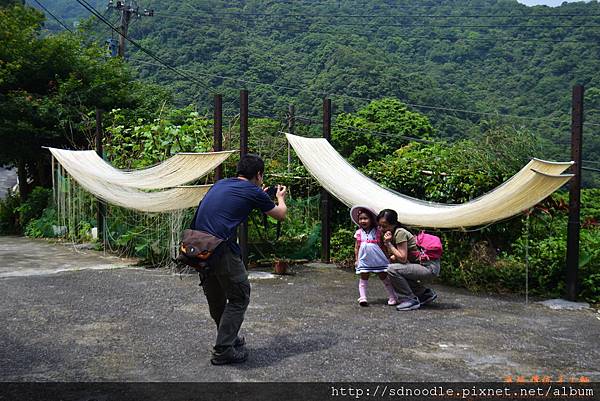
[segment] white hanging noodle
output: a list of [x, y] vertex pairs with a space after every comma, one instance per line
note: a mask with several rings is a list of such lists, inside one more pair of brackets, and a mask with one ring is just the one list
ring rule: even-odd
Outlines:
[[388, 208], [397, 211], [400, 223], [412, 226], [435, 228], [459, 228], [480, 226], [509, 218], [537, 204], [565, 184], [573, 175], [563, 174], [574, 162], [550, 162], [537, 159], [533, 159], [521, 170], [507, 181], [487, 194], [460, 205], [426, 202], [386, 189], [353, 167], [323, 138], [305, 138], [288, 134], [287, 138], [304, 165], [314, 178], [331, 194], [349, 207], [355, 205], [366, 205], [378, 211]]
[[[144, 212], [156, 213], [196, 207], [211, 185], [188, 186], [179, 185], [199, 178], [205, 175], [230, 156], [233, 152], [220, 152], [176, 155], [164, 162], [156, 166], [142, 170], [128, 171], [119, 170], [109, 165], [93, 151], [72, 151], [49, 148], [52, 154], [69, 175], [74, 179], [86, 190], [102, 200], [115, 205]], [[155, 192], [147, 192], [140, 189], [162, 189], [177, 185], [177, 187]]]
[[67, 165], [78, 169], [83, 174], [93, 176], [116, 185], [140, 189], [159, 189], [176, 187], [198, 179], [204, 176], [221, 164], [236, 151], [227, 151], [200, 153], [179, 153], [157, 165], [139, 170], [118, 170], [105, 161], [93, 150], [77, 151], [52, 148], [48, 148], [59, 163], [67, 169]]

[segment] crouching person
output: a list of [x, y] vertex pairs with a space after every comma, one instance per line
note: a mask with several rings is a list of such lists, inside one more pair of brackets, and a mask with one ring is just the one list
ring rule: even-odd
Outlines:
[[251, 211], [255, 208], [278, 220], [284, 220], [287, 212], [285, 201], [286, 187], [278, 186], [276, 194], [277, 206], [263, 190], [264, 161], [256, 155], [247, 155], [242, 157], [237, 166], [237, 177], [224, 179], [215, 183], [199, 205], [192, 229], [203, 231], [223, 240], [219, 250], [209, 260], [210, 269], [201, 282], [209, 307], [210, 314], [217, 326], [217, 336], [211, 361], [212, 365], [220, 365], [245, 362], [248, 357], [248, 351], [245, 346], [245, 338], [238, 336], [250, 299], [250, 285], [246, 268], [242, 262], [240, 249], [237, 243], [237, 230], [239, 225], [247, 219]]
[[399, 295], [399, 299], [396, 309], [402, 311], [415, 310], [421, 306], [433, 302], [438, 296], [433, 289], [424, 287], [423, 283], [427, 282], [438, 276], [440, 271], [440, 258], [423, 261], [419, 259], [420, 254], [415, 236], [399, 224], [397, 212], [390, 209], [383, 209], [377, 217], [383, 236], [384, 248], [390, 259], [390, 264], [387, 271], [389, 277], [394, 288]]

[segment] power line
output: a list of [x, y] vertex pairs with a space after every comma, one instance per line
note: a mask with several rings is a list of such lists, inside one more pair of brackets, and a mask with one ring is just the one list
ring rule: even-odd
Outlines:
[[392, 15], [370, 14], [318, 14], [296, 13], [278, 13], [256, 12], [220, 12], [212, 11], [204, 11], [204, 15], [216, 15], [246, 17], [265, 17], [288, 18], [346, 18], [350, 19], [371, 18], [407, 18], [448, 19], [463, 18], [467, 19], [472, 18], [514, 18], [518, 19], [559, 18], [572, 18], [583, 17], [587, 18], [600, 17], [600, 14], [534, 14], [530, 15], [522, 14], [518, 15], [510, 14], [489, 14], [453, 15], [425, 14], [398, 14]]
[[[417, 24], [413, 23], [401, 24], [379, 23], [370, 25], [360, 22], [337, 22], [333, 23], [329, 22], [318, 22], [303, 20], [305, 21], [285, 21], [285, 24], [302, 24], [336, 26], [360, 26], [369, 28], [372, 27], [396, 27], [411, 28], [416, 27], [439, 28], [598, 28], [600, 25], [575, 25], [577, 24], [545, 25], [504, 24], [498, 25], [435, 25], [427, 23], [423, 23]], [[209, 18], [222, 20], [230, 16], [237, 16], [246, 18], [250, 18], [262, 19], [266, 16], [280, 17], [306, 17], [306, 15], [299, 14], [297, 15], [285, 15], [258, 13], [251, 13], [247, 14], [237, 13], [226, 13], [206, 12], [201, 15], [186, 14], [178, 16], [193, 18]], [[170, 15], [178, 15], [172, 13]]]
[[388, 14], [384, 15], [380, 14], [342, 14], [328, 13], [324, 14], [296, 13], [282, 13], [260, 12], [224, 11], [211, 11], [203, 11], [204, 14], [215, 15], [253, 16], [285, 18], [348, 18], [350, 19], [363, 18], [433, 18], [448, 19], [461, 18], [467, 19], [472, 18], [514, 18], [520, 19], [525, 18], [531, 19], [546, 18], [572, 18], [583, 17], [587, 18], [594, 17], [600, 17], [600, 14], [451, 14], [447, 15], [433, 14]]
[[[566, 124], [570, 121], [561, 119], [548, 117], [535, 117], [523, 116], [512, 114], [489, 112], [480, 112], [471, 110], [455, 108], [428, 105], [411, 103], [405, 103], [407, 106], [415, 108], [469, 114], [489, 117], [504, 118], [511, 118], [544, 122], [549, 122]], [[195, 72], [197, 74], [254, 85], [262, 85], [272, 87], [281, 88], [298, 92], [314, 93], [323, 96], [340, 97], [344, 98], [357, 99], [371, 102], [377, 99], [344, 94], [338, 94], [313, 90], [306, 88], [291, 87], [241, 79], [219, 75], [200, 72]], [[146, 64], [157, 66], [163, 66], [157, 64], [137, 59], [132, 60]]]
[[[122, 36], [136, 47], [160, 63], [160, 65], [170, 70], [183, 77], [203, 85], [205, 84], [193, 76], [169, 65], [153, 53], [132, 39], [118, 31], [116, 28], [84, 0], [78, 0], [76, 1], [116, 32]], [[542, 121], [550, 121], [562, 123], [566, 123], [567, 121], [546, 117], [529, 117], [510, 114], [483, 112], [478, 112], [470, 110], [435, 106], [406, 103], [407, 106], [418, 108], [452, 112], [458, 112], [484, 116], [516, 118], [520, 119]], [[310, 93], [316, 93], [320, 95], [327, 95], [327, 93], [304, 88], [296, 88], [287, 86], [271, 84], [261, 82], [244, 80], [237, 78], [228, 77], [214, 74], [200, 73], [202, 75], [213, 76], [225, 80], [230, 80], [257, 85], [263, 85], [283, 89], [298, 91], [304, 91]], [[373, 101], [377, 99], [341, 94], [330, 94], [330, 96], [343, 97], [354, 99], [360, 99], [368, 101]]]
[[[326, 92], [322, 92], [304, 88], [291, 87], [287, 86], [267, 83], [256, 81], [246, 80], [239, 78], [230, 77], [221, 75], [202, 72], [198, 72], [194, 71], [195, 74], [216, 78], [224, 80], [235, 81], [241, 83], [255, 85], [262, 85], [279, 89], [291, 90], [297, 92], [308, 92], [318, 94], [322, 96], [326, 96], [329, 94]], [[153, 63], [147, 62], [143, 60], [137, 59], [132, 59], [132, 60], [146, 64], [158, 66], [162, 66], [162, 62], [160, 65]]]
[[420, 138], [398, 134], [388, 133], [384, 132], [367, 130], [359, 128], [342, 125], [336, 122], [334, 125], [343, 130], [348, 130], [353, 132], [362, 133], [366, 133], [378, 136], [398, 138], [405, 139], [410, 141], [431, 144], [437, 143], [434, 141]]
[[74, 32], [57, 17], [51, 12], [41, 3], [37, 0], [34, 0], [36, 4], [37, 4], [48, 14], [54, 19], [65, 29], [71, 33], [73, 33]]
[[115, 32], [116, 32], [126, 40], [139, 49], [157, 61], [163, 66], [174, 72], [180, 76], [205, 86], [203, 82], [197, 79], [193, 76], [187, 74], [169, 65], [160, 58], [153, 53], [142, 46], [134, 40], [130, 38], [116, 28], [93, 7], [88, 3], [84, 0], [75, 0], [82, 6], [105, 24], [111, 28]]
[[[342, 3], [338, 0], [331, 1], [303, 0], [280, 0], [276, 1], [267, 1], [261, 4], [266, 6], [290, 4], [293, 5], [304, 4], [311, 7], [320, 6], [340, 6], [350, 7], [354, 10], [358, 8], [363, 8], [369, 4], [358, 2], [354, 2], [357, 4], [352, 4], [346, 0]], [[415, 4], [387, 4], [383, 2], [377, 3], [377, 7], [380, 8], [398, 10], [429, 9], [450, 8], [455, 7], [456, 3], [448, 2], [448, 5], [438, 1], [435, 5]], [[515, 4], [515, 6], [521, 7], [522, 10], [531, 10], [531, 12], [545, 11], [545, 9], [535, 8], [531, 8], [521, 4]], [[490, 9], [490, 5], [473, 5], [469, 4], [469, 9]], [[231, 3], [222, 3], [225, 5], [229, 5]]]
[[[529, 38], [501, 37], [489, 37], [485, 38], [479, 37], [461, 37], [457, 36], [449, 37], [433, 37], [420, 35], [416, 35], [411, 32], [407, 33], [402, 33], [402, 38], [418, 39], [448, 41], [453, 42], [465, 41], [474, 42], [513, 42], [558, 43], [574, 43], [581, 44], [598, 45], [598, 41], [588, 41], [572, 39]], [[347, 35], [370, 36], [376, 33], [376, 31], [360, 31], [354, 30], [348, 31], [315, 29], [311, 27], [307, 30], [299, 27], [279, 26], [242, 27], [238, 24], [235, 24], [236, 29], [240, 27], [246, 30], [255, 29], [274, 31], [280, 31], [292, 33], [311, 34], [315, 33], [337, 35]], [[162, 15], [162, 18], [167, 18], [190, 22], [194, 19], [203, 19], [210, 20], [212, 17], [195, 16], [197, 17], [188, 17], [173, 15]], [[437, 36], [437, 32], [428, 32]], [[373, 26], [369, 28], [378, 28], [379, 26]], [[332, 30], [336, 26], [331, 26]], [[220, 24], [224, 23], [221, 19]], [[404, 28], [411, 28], [407, 26]]]

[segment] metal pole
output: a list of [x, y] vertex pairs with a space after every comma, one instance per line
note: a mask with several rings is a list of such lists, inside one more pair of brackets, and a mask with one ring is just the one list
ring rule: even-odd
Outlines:
[[582, 146], [583, 110], [584, 88], [581, 84], [573, 87], [572, 97], [571, 157], [574, 162], [572, 169], [574, 176], [571, 180], [570, 184], [569, 203], [569, 213], [567, 237], [566, 285], [566, 298], [571, 301], [577, 300], [578, 286], [579, 250], [580, 226], [580, 196], [581, 180]]
[[[216, 94], [214, 97], [214, 108], [213, 131], [213, 149], [215, 152], [222, 151], [222, 95]], [[215, 182], [223, 178], [223, 169], [222, 165], [218, 165], [215, 170]]]
[[[325, 189], [321, 189], [321, 221], [322, 233], [321, 243], [322, 247], [321, 260], [325, 263], [330, 263], [330, 248], [331, 226], [331, 201], [329, 193]], [[331, 142], [331, 99], [325, 98], [323, 100], [323, 136], [327, 141]]]
[[[95, 146], [97, 154], [103, 159], [103, 140], [102, 117], [102, 111], [100, 108], [96, 108], [96, 129]], [[97, 203], [97, 222], [98, 238], [103, 238], [104, 228], [104, 222], [106, 214], [106, 203], [98, 198]]]
[[[295, 116], [295, 106], [293, 105], [289, 105], [288, 120], [288, 132], [293, 135], [294, 134]], [[287, 169], [288, 173], [291, 173], [291, 146], [288, 140], [287, 148], [288, 146], [287, 153]]]
[[[249, 153], [248, 152], [248, 91], [243, 89], [240, 93], [240, 158]], [[239, 230], [239, 243], [241, 251], [242, 262], [247, 266], [248, 264], [248, 225], [247, 221], [241, 224]]]

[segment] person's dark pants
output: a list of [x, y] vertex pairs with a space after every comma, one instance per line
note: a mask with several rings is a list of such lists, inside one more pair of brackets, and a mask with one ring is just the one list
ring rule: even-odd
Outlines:
[[217, 326], [217, 337], [214, 349], [215, 354], [222, 354], [231, 352], [244, 318], [250, 300], [250, 285], [247, 272], [239, 255], [234, 254], [227, 244], [223, 244], [223, 250], [210, 261], [211, 270], [201, 283], [208, 302], [210, 314]]

